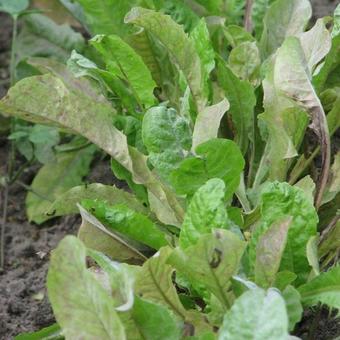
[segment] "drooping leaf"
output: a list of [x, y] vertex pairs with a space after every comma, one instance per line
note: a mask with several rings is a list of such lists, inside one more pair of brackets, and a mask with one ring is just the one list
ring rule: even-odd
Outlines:
[[[283, 93], [286, 97], [295, 101], [309, 113], [312, 122], [310, 126], [318, 137], [321, 146], [322, 164], [320, 178], [317, 187], [317, 191], [315, 201], [317, 208], [321, 203], [322, 197], [327, 181], [330, 163], [330, 140], [326, 116], [324, 110], [316, 93], [311, 83], [311, 77], [306, 68], [306, 58], [305, 53], [298, 39], [294, 37], [290, 37], [285, 40], [282, 46], [278, 51], [274, 69], [274, 83], [276, 88]], [[319, 55], [316, 59], [320, 57]]]
[[146, 261], [143, 266], [136, 279], [135, 286], [135, 294], [142, 298], [152, 302], [165, 305], [179, 318], [185, 320], [186, 316], [186, 311], [180, 301], [175, 287], [172, 282], [172, 274], [174, 270], [167, 262], [169, 257], [173, 250], [167, 247], [162, 249], [151, 258]]
[[240, 177], [244, 164], [244, 160], [240, 151], [236, 144], [230, 140], [216, 138], [208, 141], [197, 146], [195, 150], [197, 157], [185, 159], [180, 163], [179, 168], [173, 171], [171, 175], [171, 182], [178, 194], [186, 194], [191, 195], [209, 179], [214, 178], [220, 178], [226, 183], [226, 198], [230, 198], [238, 186]]
[[238, 79], [228, 67], [221, 61], [218, 62], [218, 82], [225, 92], [225, 94], [230, 104], [229, 115], [230, 113], [234, 127], [235, 139], [244, 155], [248, 149], [249, 141], [253, 139], [254, 109], [256, 103], [256, 99], [253, 87], [246, 81]]
[[[270, 289], [266, 292], [260, 288], [251, 289], [240, 296], [235, 302], [225, 317], [223, 324], [219, 332], [218, 340], [270, 340], [274, 339], [279, 340], [286, 340], [288, 337], [288, 318], [284, 300], [280, 294], [274, 289]], [[245, 323], [245, 315], [247, 321]]]
[[85, 41], [81, 34], [74, 31], [72, 28], [65, 24], [61, 25], [56, 24], [53, 20], [41, 14], [31, 14], [24, 17], [24, 23], [22, 29], [18, 35], [16, 45], [17, 43], [17, 63], [30, 57], [51, 57], [62, 62], [66, 61], [71, 51], [75, 49], [79, 52], [81, 52], [85, 46]]
[[193, 283], [199, 283], [204, 285], [206, 289], [215, 295], [225, 307], [230, 306], [227, 292], [230, 286], [230, 280], [232, 276], [237, 273], [246, 244], [235, 233], [222, 229], [215, 229], [211, 234], [207, 234], [200, 237], [195, 245], [187, 247], [184, 251], [177, 247], [167, 262], [174, 266], [176, 270], [184, 275]]
[[300, 321], [302, 317], [303, 309], [301, 302], [301, 298], [300, 294], [293, 286], [289, 285], [283, 290], [282, 295], [285, 301], [289, 322], [289, 330], [292, 331], [294, 330], [296, 324]]
[[211, 233], [214, 228], [218, 228], [222, 229], [227, 227], [228, 221], [227, 211], [224, 203], [225, 189], [225, 185], [222, 180], [215, 178], [208, 181], [196, 191], [189, 204], [181, 230], [179, 240], [180, 247], [184, 249], [196, 244], [202, 235]]
[[291, 216], [292, 220], [288, 232], [287, 244], [280, 265], [280, 270], [288, 270], [298, 275], [297, 284], [304, 282], [306, 280], [310, 270], [309, 264], [307, 258], [306, 251], [307, 243], [310, 237], [316, 234], [316, 229], [318, 218], [313, 204], [306, 199], [303, 191], [299, 188], [293, 187], [286, 183], [275, 182], [268, 185], [262, 193], [262, 197], [261, 216], [262, 214], [261, 224], [257, 227], [253, 233], [250, 248], [250, 256], [255, 258], [255, 248], [260, 236], [269, 228], [271, 224], [287, 216]]
[[107, 229], [92, 215], [79, 205], [78, 205], [82, 219], [82, 222], [78, 232], [78, 237], [87, 247], [100, 252], [119, 262], [126, 262], [134, 264], [142, 264], [147, 258], [132, 245], [120, 235], [115, 234]]
[[331, 48], [331, 35], [327, 29], [325, 20], [319, 18], [313, 28], [308, 31], [303, 33], [299, 36], [300, 40], [308, 67], [310, 73], [313, 74], [314, 69], [317, 64], [327, 55]]
[[137, 212], [128, 207], [123, 204], [110, 205], [104, 201], [94, 200], [82, 200], [82, 206], [89, 211], [105, 225], [106, 225], [108, 229], [126, 236], [136, 241], [138, 241], [151, 247], [158, 250], [160, 248], [168, 244], [165, 237], [165, 233], [145, 215], [139, 212]]
[[105, 255], [100, 252], [91, 249], [87, 249], [87, 255], [93, 259], [100, 268], [91, 267], [92, 272], [107, 291], [113, 299], [114, 306], [116, 311], [124, 312], [130, 310], [134, 303], [134, 295], [133, 290], [135, 271], [130, 269], [128, 265], [112, 261]]
[[255, 282], [263, 288], [267, 288], [273, 285], [280, 266], [282, 256], [286, 246], [289, 227], [292, 219], [293, 218], [289, 217], [273, 223], [265, 233], [261, 235], [256, 246], [255, 278]]
[[327, 305], [328, 307], [333, 308], [340, 309], [340, 266], [335, 266], [330, 269], [326, 272], [322, 273], [318, 276], [309, 282], [299, 287], [298, 290], [301, 295], [303, 304], [308, 306], [312, 306], [317, 304], [320, 302]]
[[275, 52], [276, 49], [282, 44], [286, 37], [297, 35], [303, 32], [312, 14], [312, 10], [310, 2], [307, 0], [277, 0], [272, 3], [269, 9], [268, 9], [264, 18], [264, 25], [261, 40], [261, 46], [263, 55], [266, 57]]
[[26, 210], [29, 220], [34, 222], [40, 224], [55, 216], [53, 216], [46, 214], [52, 202], [59, 198], [63, 194], [73, 187], [82, 183], [82, 178], [88, 173], [90, 164], [92, 160], [95, 150], [94, 146], [91, 146], [79, 151], [60, 153], [57, 155], [56, 160], [46, 164], [41, 168], [35, 177], [31, 185], [32, 191], [27, 193], [26, 202]]
[[105, 185], [97, 183], [87, 185], [75, 186], [57, 198], [52, 204], [47, 211], [47, 215], [60, 216], [77, 213], [78, 209], [77, 205], [84, 199], [100, 199], [106, 201], [109, 205], [119, 204], [123, 204], [136, 211], [143, 213], [147, 213], [147, 209], [131, 194], [114, 186]]
[[202, 74], [201, 63], [199, 56], [193, 43], [185, 33], [182, 27], [176, 23], [168, 16], [158, 12], [138, 7], [136, 7], [129, 12], [125, 18], [125, 23], [132, 23], [143, 28], [155, 37], [173, 57], [176, 64], [183, 73], [190, 88], [194, 101], [199, 112], [205, 105], [206, 99], [203, 93], [203, 84], [204, 78]]
[[[86, 249], [82, 242], [73, 236], [66, 236], [60, 243], [56, 250], [52, 253], [50, 266], [47, 278], [48, 293], [56, 319], [61, 327], [66, 338], [70, 338], [75, 339], [82, 338], [125, 339], [125, 333], [121, 322], [114, 308], [113, 302], [111, 298], [102, 286], [86, 268]], [[62, 290], [63, 294], [59, 294]]]
[[221, 120], [225, 113], [230, 107], [229, 103], [227, 99], [223, 99], [222, 101], [214, 105], [207, 107], [201, 112], [200, 112], [196, 118], [195, 123], [192, 139], [192, 145], [193, 151], [200, 144], [206, 142], [211, 139], [218, 137], [218, 132]]
[[108, 71], [116, 76], [125, 80], [131, 89], [139, 104], [143, 105], [147, 108], [153, 105], [155, 100], [153, 95], [153, 91], [156, 86], [155, 82], [153, 80], [150, 72], [139, 55], [126, 43], [122, 39], [117, 36], [113, 35], [106, 36], [102, 35], [98, 35], [91, 40], [91, 45], [95, 47], [98, 52], [103, 56]]

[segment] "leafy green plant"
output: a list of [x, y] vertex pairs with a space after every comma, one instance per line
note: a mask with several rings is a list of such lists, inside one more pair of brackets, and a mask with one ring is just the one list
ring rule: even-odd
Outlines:
[[[66, 65], [55, 61], [33, 58], [27, 61], [40, 74], [20, 80], [0, 103], [1, 113], [40, 124], [50, 125], [84, 137], [112, 157], [111, 168], [117, 177], [126, 181], [132, 193], [95, 183], [88, 186], [78, 186], [78, 166], [71, 167], [64, 190], [51, 190], [52, 205], [37, 203], [30, 211], [50, 217], [66, 215], [80, 210], [82, 221], [77, 237], [67, 236], [52, 254], [47, 281], [48, 292], [58, 325], [42, 331], [50, 336], [63, 336], [67, 339], [287, 339], [302, 317], [303, 308], [324, 304], [333, 309], [340, 309], [339, 268], [336, 264], [339, 248], [339, 218], [336, 210], [339, 202], [338, 154], [331, 165], [331, 138], [339, 127], [339, 78], [334, 71], [339, 67], [339, 8], [333, 19], [320, 19], [306, 31], [312, 13], [308, 0], [255, 1], [252, 13], [243, 1], [231, 1], [226, 9], [223, 1], [192, 1], [184, 5], [174, 1], [143, 1], [123, 2], [106, 0], [95, 6], [94, 2], [79, 0], [86, 26], [94, 36], [83, 54], [73, 51]], [[254, 30], [247, 31], [238, 25], [243, 17], [253, 17]], [[308, 151], [308, 128], [314, 133], [320, 147]], [[321, 157], [320, 175], [313, 178], [310, 169], [319, 153]], [[80, 172], [89, 164], [85, 161], [79, 165]], [[213, 18], [220, 10], [226, 18]], [[92, 145], [82, 150], [90, 154]]]

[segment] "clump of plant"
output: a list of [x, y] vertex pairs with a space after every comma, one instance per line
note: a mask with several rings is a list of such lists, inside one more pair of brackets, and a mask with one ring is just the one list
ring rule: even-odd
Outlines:
[[[49, 59], [35, 58], [26, 61], [40, 74], [20, 80], [0, 103], [1, 113], [41, 124], [50, 125], [84, 137], [112, 157], [111, 168], [116, 177], [126, 181], [130, 188], [129, 192], [99, 183], [77, 186], [65, 192], [61, 190], [53, 204], [37, 205], [39, 221], [80, 211], [83, 220], [77, 237], [67, 236], [52, 254], [46, 287], [58, 323], [38, 335], [70, 339], [288, 339], [302, 316], [304, 308], [324, 304], [333, 309], [340, 309], [340, 269], [337, 265], [340, 227], [337, 211], [339, 199], [339, 153], [331, 155], [331, 138], [339, 127], [340, 97], [339, 56], [340, 36], [339, 6], [332, 18], [322, 18], [310, 27], [311, 6], [308, 0], [242, 1], [190, 1], [131, 1], [127, 2], [78, 0], [77, 5], [62, 1], [78, 18], [82, 18], [93, 37], [83, 52], [73, 51], [66, 65]], [[308, 130], [313, 133], [317, 141], [313, 150]], [[322, 163], [314, 172], [316, 156]]]

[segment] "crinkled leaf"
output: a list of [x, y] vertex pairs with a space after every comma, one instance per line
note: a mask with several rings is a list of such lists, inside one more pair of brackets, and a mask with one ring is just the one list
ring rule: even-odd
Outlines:
[[282, 295], [285, 301], [288, 315], [289, 323], [289, 330], [292, 331], [294, 330], [296, 324], [300, 321], [302, 317], [303, 309], [301, 302], [301, 298], [300, 294], [293, 286], [289, 285], [283, 290]]
[[320, 302], [327, 305], [328, 307], [333, 308], [340, 309], [340, 266], [335, 266], [330, 269], [326, 272], [322, 273], [318, 276], [309, 282], [299, 287], [298, 290], [301, 295], [303, 304], [309, 306], [317, 305]]
[[233, 141], [225, 139], [219, 139], [215, 138], [208, 141], [197, 146], [195, 150], [197, 157], [185, 159], [180, 163], [179, 168], [173, 171], [171, 175], [171, 182], [178, 194], [186, 194], [191, 195], [209, 179], [214, 178], [220, 178], [226, 183], [226, 198], [230, 198], [238, 186], [240, 179], [240, 175], [244, 166], [244, 160], [240, 151], [236, 144]]
[[86, 199], [100, 199], [106, 201], [109, 205], [119, 204], [123, 204], [137, 212], [146, 213], [147, 209], [131, 194], [121, 189], [116, 188], [115, 186], [105, 185], [97, 183], [87, 185], [75, 186], [57, 198], [48, 209], [47, 215], [60, 216], [77, 213], [78, 211], [77, 204]]
[[222, 101], [214, 105], [207, 107], [197, 115], [196, 119], [192, 139], [193, 139], [192, 143], [193, 151], [200, 144], [206, 142], [211, 139], [216, 138], [218, 135], [219, 128], [222, 118], [230, 106], [227, 99], [223, 99]]
[[196, 244], [202, 235], [211, 233], [214, 228], [226, 228], [228, 223], [228, 217], [226, 208], [224, 203], [225, 189], [225, 183], [221, 180], [216, 178], [210, 180], [196, 191], [188, 207], [181, 230], [179, 240], [180, 247], [184, 249]]
[[173, 57], [176, 64], [183, 73], [190, 88], [194, 101], [199, 112], [205, 105], [206, 99], [203, 93], [204, 78], [202, 74], [201, 61], [194, 44], [185, 33], [182, 27], [173, 21], [171, 17], [158, 12], [138, 7], [136, 7], [129, 12], [125, 18], [125, 23], [132, 23], [144, 28], [144, 29], [152, 34], [155, 38], [159, 40], [164, 47]]
[[125, 80], [131, 89], [133, 94], [136, 98], [138, 103], [144, 105], [145, 107], [149, 107], [153, 105], [155, 100], [153, 95], [153, 91], [156, 86], [149, 70], [144, 63], [142, 59], [130, 46], [117, 36], [112, 35], [106, 36], [102, 35], [98, 35], [91, 40], [91, 45], [95, 47], [98, 52], [102, 55], [108, 71]]
[[121, 339], [125, 339], [125, 333], [121, 322], [114, 308], [113, 300], [111, 298], [102, 286], [86, 268], [86, 248], [80, 240], [73, 236], [67, 236], [61, 241], [56, 250], [52, 253], [50, 266], [47, 278], [48, 293], [56, 319], [61, 327], [66, 338], [75, 339], [84, 338]]
[[273, 223], [266, 232], [261, 235], [256, 246], [255, 278], [255, 282], [263, 288], [267, 288], [273, 285], [280, 266], [282, 256], [286, 246], [289, 227], [292, 219], [289, 217]]
[[262, 193], [262, 197], [261, 216], [262, 214], [261, 224], [255, 230], [252, 235], [251, 245], [249, 250], [251, 258], [255, 259], [255, 248], [260, 236], [267, 230], [273, 222], [277, 222], [278, 220], [287, 216], [291, 216], [292, 220], [288, 232], [287, 244], [281, 261], [280, 270], [288, 270], [298, 275], [297, 283], [302, 283], [307, 279], [310, 269], [306, 254], [307, 243], [310, 237], [316, 234], [316, 228], [318, 220], [318, 216], [312, 203], [307, 200], [301, 188], [293, 187], [286, 183], [275, 182], [268, 185]]
[[147, 258], [133, 246], [129, 244], [127, 240], [123, 239], [121, 236], [114, 233], [105, 228], [97, 219], [80, 206], [79, 207], [82, 218], [82, 222], [78, 232], [78, 237], [87, 247], [100, 252], [108, 256], [115, 261], [142, 264]]
[[82, 183], [82, 178], [88, 173], [90, 164], [93, 158], [95, 148], [91, 146], [79, 151], [60, 153], [57, 156], [55, 161], [45, 164], [39, 171], [35, 177], [31, 185], [32, 191], [27, 193], [26, 202], [26, 209], [29, 220], [34, 222], [40, 224], [54, 217], [53, 215], [48, 215], [46, 213], [52, 202], [59, 198], [63, 194], [73, 187]]
[[160, 153], [168, 149], [184, 149], [189, 150], [191, 146], [191, 135], [188, 123], [183, 117], [177, 115], [175, 110], [166, 108], [165, 106], [158, 106], [148, 110], [144, 116], [143, 120], [142, 131], [143, 142], [150, 153], [151, 152]]
[[271, 54], [282, 44], [286, 37], [297, 35], [303, 32], [312, 14], [312, 10], [310, 2], [307, 0], [277, 0], [272, 3], [269, 9], [268, 9], [264, 18], [264, 25], [261, 40], [261, 46], [263, 55], [267, 57]]
[[254, 111], [256, 100], [253, 87], [246, 81], [240, 80], [221, 60], [218, 64], [218, 82], [225, 92], [225, 94], [230, 104], [229, 112], [235, 129], [235, 139], [244, 155], [248, 149], [249, 141], [253, 139]]
[[165, 237], [165, 233], [145, 215], [139, 212], [137, 212], [128, 207], [123, 204], [110, 205], [104, 201], [92, 200], [82, 200], [82, 206], [89, 211], [105, 225], [108, 229], [126, 236], [136, 241], [138, 241], [151, 247], [158, 250], [160, 248], [168, 244]]
[[270, 288], [267, 292], [258, 288], [254, 288], [246, 292], [239, 297], [225, 316], [223, 324], [219, 332], [218, 340], [286, 340], [288, 337], [288, 319], [284, 300], [277, 290]]
[[237, 235], [229, 231], [221, 229], [215, 229], [212, 233], [201, 236], [195, 245], [189, 247], [184, 250], [177, 248], [169, 258], [168, 262], [176, 268], [176, 270], [184, 275], [193, 283], [199, 283], [205, 285], [203, 286], [216, 296], [226, 308], [230, 305], [227, 292], [230, 286], [230, 280], [232, 276], [237, 273], [243, 253], [245, 249], [246, 243], [240, 239]]

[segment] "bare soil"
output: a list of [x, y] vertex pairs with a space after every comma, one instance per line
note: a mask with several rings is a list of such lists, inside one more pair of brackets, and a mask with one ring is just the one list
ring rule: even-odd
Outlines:
[[[27, 222], [24, 206], [26, 191], [19, 186], [15, 185], [10, 188], [9, 195], [8, 224], [6, 224], [5, 241], [5, 256], [6, 260], [4, 271], [0, 273], [0, 340], [12, 339], [16, 335], [22, 332], [31, 332], [50, 325], [55, 321], [46, 293], [45, 282], [50, 252], [66, 234], [75, 234], [79, 225], [79, 218], [75, 216], [54, 220], [46, 223], [41, 227]], [[318, 315], [312, 310], [306, 311], [303, 319], [297, 328], [296, 334], [304, 339], [327, 340], [335, 339], [340, 336], [340, 328], [339, 319], [330, 318], [329, 311], [323, 309]], [[11, 30], [11, 21], [9, 17], [0, 13], [0, 98], [5, 95], [8, 87], [5, 80], [9, 78], [8, 67], [9, 63]], [[114, 179], [109, 169], [108, 162], [99, 160], [89, 178], [89, 182], [99, 181], [109, 184], [113, 184]], [[315, 17], [323, 16], [331, 13], [339, 2], [339, 0], [312, 0]], [[8, 151], [8, 145], [5, 137], [0, 137], [0, 177], [5, 173]], [[27, 184], [30, 184], [37, 169], [33, 167], [25, 171], [21, 180]], [[310, 332], [313, 327], [313, 338], [310, 337]], [[120, 186], [125, 184], [114, 182]]]

